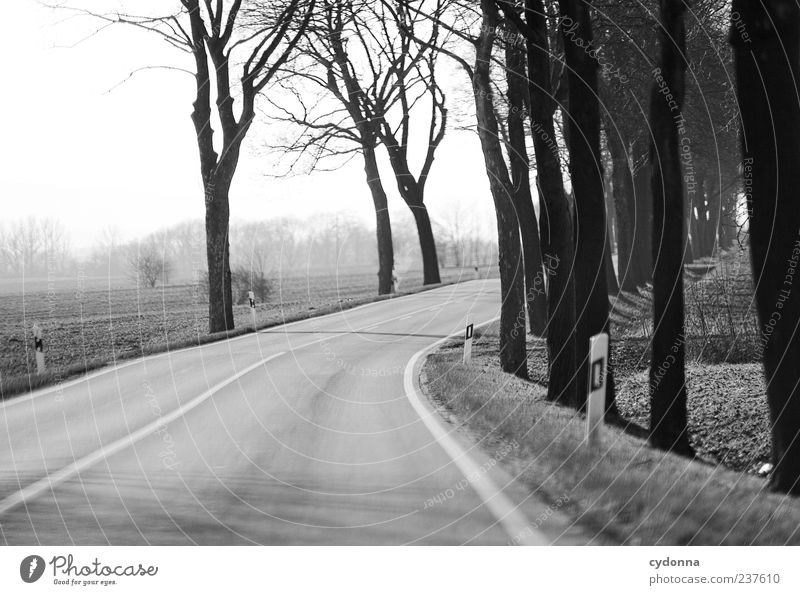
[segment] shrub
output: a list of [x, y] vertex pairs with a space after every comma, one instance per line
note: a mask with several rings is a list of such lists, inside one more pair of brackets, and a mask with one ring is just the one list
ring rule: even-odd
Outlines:
[[[257, 303], [267, 303], [273, 291], [273, 284], [266, 274], [263, 270], [252, 270], [245, 266], [238, 266], [231, 271], [231, 279], [232, 299], [236, 305], [248, 304], [248, 293], [252, 290], [255, 295]], [[199, 276], [198, 282], [200, 293], [207, 298], [209, 294], [209, 281], [207, 271], [203, 271]]]

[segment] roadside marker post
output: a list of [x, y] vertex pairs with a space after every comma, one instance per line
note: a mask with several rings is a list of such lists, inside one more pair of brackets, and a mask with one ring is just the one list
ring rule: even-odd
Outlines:
[[255, 296], [254, 291], [250, 290], [248, 293], [249, 305], [250, 305], [253, 322], [253, 326], [254, 332], [257, 331], [256, 316], [255, 300]]
[[34, 323], [33, 327], [34, 341], [34, 346], [37, 369], [37, 374], [42, 374], [46, 371], [44, 353], [43, 332], [38, 323]]
[[586, 412], [587, 416], [586, 442], [587, 448], [598, 446], [602, 430], [606, 396], [606, 388], [609, 336], [605, 333], [601, 333], [590, 338], [589, 371], [589, 377]]
[[463, 363], [470, 366], [472, 359], [472, 349], [474, 329], [471, 317], [468, 316], [466, 322], [466, 326], [464, 338], [464, 346]]

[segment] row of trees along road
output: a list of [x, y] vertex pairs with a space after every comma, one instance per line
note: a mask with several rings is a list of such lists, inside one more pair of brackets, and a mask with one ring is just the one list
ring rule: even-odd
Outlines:
[[[269, 85], [269, 117], [298, 126], [299, 133], [275, 149], [310, 158], [312, 169], [322, 160], [361, 154], [376, 216], [379, 260], [379, 292], [388, 292], [394, 258], [385, 192], [377, 166], [376, 150], [385, 147], [400, 192], [417, 224], [426, 282], [438, 281], [436, 250], [424, 197], [425, 184], [445, 131], [448, 109], [435, 65], [446, 56], [469, 76], [475, 122], [497, 220], [499, 266], [502, 297], [499, 358], [503, 370], [527, 377], [526, 320], [533, 332], [547, 335], [550, 398], [581, 410], [584, 406], [589, 336], [609, 330], [609, 289], [633, 290], [652, 282], [654, 301], [654, 345], [651, 363], [651, 444], [689, 456], [684, 358], [683, 265], [693, 258], [710, 256], [736, 238], [739, 198], [745, 193], [749, 209], [749, 231], [760, 323], [774, 325], [764, 351], [773, 434], [773, 488], [797, 494], [800, 475], [800, 346], [794, 326], [800, 310], [800, 292], [781, 293], [800, 224], [791, 197], [800, 175], [800, 110], [795, 96], [800, 58], [800, 8], [791, 0], [738, 1], [698, 0], [692, 3], [688, 25], [684, 0], [611, 1], [559, 0], [417, 0], [241, 2], [182, 0], [183, 11], [169, 18], [100, 17], [152, 30], [194, 56], [197, 91], [193, 114], [206, 193], [206, 235], [211, 295], [209, 308], [211, 332], [232, 327], [228, 241], [228, 193], [243, 140], [254, 119], [256, 98]], [[428, 132], [418, 173], [409, 164], [412, 122], [423, 121]], [[231, 63], [244, 65], [237, 81], [242, 101], [238, 118], [233, 113]], [[532, 147], [540, 206], [538, 220], [532, 200], [528, 146]], [[607, 416], [616, 419], [613, 376], [609, 367]], [[213, 150], [212, 108], [222, 130], [221, 152]], [[610, 231], [618, 247], [618, 272], [612, 269]], [[740, 131], [746, 178], [743, 185], [737, 137]], [[427, 121], [412, 109], [421, 102], [429, 106]], [[782, 303], [780, 322], [774, 324], [772, 311]], [[231, 53], [245, 51], [245, 56], [234, 61]]]
[[[570, 99], [581, 108], [570, 112], [572, 134], [567, 144], [573, 179], [575, 208], [571, 208], [564, 190], [552, 98], [548, 16], [541, 2], [529, 1], [523, 11], [514, 3], [484, 0], [477, 6], [467, 3], [454, 3], [451, 15], [439, 14], [429, 15], [440, 23], [448, 19], [447, 28], [465, 45], [474, 47], [474, 59], [471, 63], [456, 50], [440, 49], [459, 63], [471, 79], [474, 93], [476, 122], [497, 217], [502, 301], [500, 328], [500, 361], [504, 370], [527, 377], [526, 337], [523, 326], [526, 297], [539, 291], [533, 280], [543, 269], [548, 279], [548, 317], [547, 336], [550, 373], [548, 397], [581, 408], [587, 377], [588, 336], [608, 328], [608, 298], [605, 273], [606, 230], [602, 174], [597, 157], [599, 150], [598, 104], [594, 66], [573, 50], [565, 58], [573, 71], [580, 69], [581, 74], [572, 83]], [[492, 67], [497, 44], [518, 45], [524, 39], [525, 61], [521, 60], [518, 48], [506, 48], [504, 68], [509, 82], [509, 111], [513, 110], [518, 89], [513, 80], [518, 77], [528, 81], [523, 96], [529, 131], [537, 162], [538, 190], [541, 202], [540, 251], [547, 266], [525, 256], [519, 235], [528, 236], [537, 228], [525, 221], [525, 211], [520, 208], [519, 177], [514, 174], [516, 163], [528, 161], [526, 143], [512, 142], [514, 122], [509, 121], [506, 144], [500, 140], [502, 131], [498, 123]], [[591, 40], [589, 13], [577, 4], [566, 3], [563, 7], [580, 28], [581, 34]], [[574, 270], [580, 251], [583, 261], [580, 275]], [[468, 31], [454, 23], [472, 23]], [[613, 411], [613, 383], [608, 400]], [[510, 156], [507, 164], [503, 148]]]
[[[523, 73], [517, 45], [523, 38], [527, 47], [528, 129], [535, 156], [542, 222], [538, 241], [547, 261], [562, 263], [558, 271], [545, 267], [549, 279], [547, 332], [550, 366], [549, 397], [581, 408], [586, 378], [588, 336], [609, 329], [608, 289], [618, 282], [610, 266], [608, 232], [613, 227], [619, 255], [619, 284], [630, 291], [652, 281], [654, 301], [654, 333], [651, 366], [651, 444], [689, 456], [693, 454], [687, 431], [683, 264], [729, 246], [736, 236], [738, 201], [744, 191], [748, 202], [750, 239], [761, 324], [773, 328], [764, 355], [773, 433], [773, 489], [800, 493], [800, 400], [797, 363], [800, 352], [795, 326], [800, 307], [797, 291], [785, 296], [786, 267], [796, 246], [800, 217], [789, 198], [800, 170], [800, 109], [794, 93], [800, 68], [800, 8], [789, 0], [757, 3], [704, 0], [693, 3], [688, 28], [685, 1], [591, 3], [575, 0], [510, 2], [502, 0], [454, 3], [426, 15], [458, 40], [456, 46], [437, 48], [460, 64], [472, 80], [477, 127], [497, 217], [502, 298], [499, 357], [504, 370], [526, 376], [525, 334], [520, 332], [530, 260], [521, 247], [520, 234], [532, 240], [519, 199], [515, 165], [528, 159], [514, 121], [504, 130], [499, 122], [501, 81], [491, 73], [494, 65], [504, 68], [509, 110], [519, 106], [516, 78]], [[567, 161], [573, 200], [564, 192], [563, 162]], [[607, 414], [615, 418], [613, 385], [611, 381]], [[737, 131], [742, 130], [743, 162], [737, 158]], [[736, 85], [732, 79], [731, 36], [736, 55]], [[474, 59], [465, 58], [464, 48], [472, 46]], [[550, 151], [554, 143], [566, 144], [565, 150]], [[772, 313], [780, 302], [781, 317]], [[614, 197], [603, 196], [610, 185]]]
[[[366, 179], [375, 208], [379, 262], [378, 294], [391, 292], [394, 255], [387, 199], [378, 168], [376, 152], [380, 144], [386, 148], [400, 195], [414, 216], [420, 242], [425, 284], [440, 283], [439, 263], [431, 221], [424, 200], [426, 182], [446, 129], [447, 113], [444, 95], [435, 77], [436, 51], [412, 41], [418, 23], [400, 4], [364, 1], [283, 0], [277, 3], [254, 0], [180, 0], [181, 10], [163, 17], [112, 13], [103, 14], [75, 9], [111, 24], [126, 24], [160, 35], [171, 45], [192, 55], [196, 90], [192, 114], [200, 160], [200, 171], [205, 191], [207, 256], [209, 280], [209, 332], [229, 330], [234, 326], [231, 295], [229, 230], [230, 212], [228, 197], [244, 142], [257, 115], [257, 100], [273, 105], [269, 119], [297, 124], [302, 132], [287, 146], [271, 143], [273, 149], [289, 153], [312, 154], [312, 170], [322, 158], [360, 152], [364, 158]], [[416, 174], [408, 161], [412, 108], [425, 96], [430, 106], [422, 165]], [[330, 102], [311, 100], [308, 94], [316, 88], [327, 94]], [[425, 32], [429, 45], [436, 42], [439, 28], [432, 26]], [[219, 146], [214, 143], [215, 124], [223, 139]], [[294, 105], [285, 106], [287, 97], [297, 101]]]

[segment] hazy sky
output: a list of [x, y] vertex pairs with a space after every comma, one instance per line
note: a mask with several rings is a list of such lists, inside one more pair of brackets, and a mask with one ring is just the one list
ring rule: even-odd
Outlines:
[[[71, 48], [97, 26], [88, 18], [70, 18], [39, 5], [35, 0], [14, 0], [5, 6], [7, 26], [0, 42], [3, 55], [18, 57], [9, 61], [0, 107], [4, 117], [1, 180], [4, 221], [30, 215], [57, 217], [66, 225], [76, 248], [91, 246], [98, 232], [108, 226], [118, 227], [124, 237], [136, 236], [185, 219], [203, 217], [203, 202], [194, 132], [190, 117], [194, 80], [184, 72], [147, 69], [121, 84], [136, 67], [181, 63], [181, 54], [157, 38], [125, 27], [113, 27]], [[360, 156], [340, 171], [280, 180], [268, 177], [275, 167], [262, 153], [275, 127], [259, 125], [248, 138], [231, 195], [231, 212], [234, 219], [263, 219], [278, 215], [351, 210], [370, 222], [374, 216]], [[433, 218], [446, 221], [455, 203], [493, 226], [493, 211], [478, 141], [474, 133], [451, 130], [440, 149], [425, 195]], [[403, 208], [384, 159], [385, 184], [394, 211]], [[125, 3], [103, 0], [107, 9]], [[169, 0], [159, 0], [166, 8], [178, 4]]]

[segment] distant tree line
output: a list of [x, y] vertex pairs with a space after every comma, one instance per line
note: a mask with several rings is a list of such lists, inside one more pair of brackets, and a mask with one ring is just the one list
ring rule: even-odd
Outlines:
[[[116, 230], [103, 230], [88, 250], [76, 251], [63, 225], [51, 219], [27, 218], [0, 228], [0, 277], [12, 278], [74, 275], [79, 267], [83, 275], [126, 279], [144, 288], [171, 283], [190, 283], [206, 272], [204, 225], [201, 220], [190, 220], [156, 231], [134, 240], [124, 240]], [[233, 222], [230, 228], [231, 262], [232, 270], [241, 280], [253, 274], [266, 278], [321, 273], [376, 267], [378, 259], [374, 249], [374, 229], [351, 213], [335, 212], [304, 218], [286, 217], [263, 221]], [[495, 241], [487, 236], [480, 221], [455, 209], [443, 221], [434, 220], [431, 227], [441, 239], [437, 259], [440, 267], [468, 267], [489, 265], [495, 257]], [[398, 256], [398, 271], [422, 270], [417, 235], [414, 222], [398, 217], [394, 240]], [[234, 289], [235, 303], [241, 303], [241, 291]]]
[[73, 265], [75, 261], [69, 237], [63, 225], [55, 219], [30, 217], [0, 225], [0, 276], [10, 277], [33, 276], [45, 277], [49, 274], [59, 274]]

